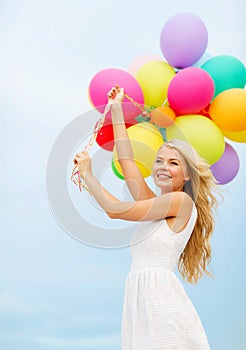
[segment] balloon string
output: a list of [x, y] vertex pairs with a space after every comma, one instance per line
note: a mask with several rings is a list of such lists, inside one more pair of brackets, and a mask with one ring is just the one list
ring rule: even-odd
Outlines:
[[[104, 123], [107, 113], [110, 111], [112, 103], [113, 103], [113, 99], [110, 99], [107, 104], [105, 108], [102, 116], [95, 125], [93, 133], [88, 143], [85, 147], [85, 150], [89, 151], [89, 150], [94, 143], [97, 137], [98, 133], [101, 129]], [[80, 192], [81, 192], [83, 187], [87, 192], [91, 193], [81, 177], [80, 176], [78, 166], [76, 162], [75, 165], [72, 171], [71, 178], [71, 182], [72, 180], [74, 184], [79, 187]], [[150, 113], [140, 104], [133, 99], [133, 98], [128, 95], [124, 93], [124, 96], [131, 102], [140, 110], [143, 117], [149, 117]]]
[[167, 98], [166, 98], [163, 103], [161, 107], [165, 106], [168, 100]]

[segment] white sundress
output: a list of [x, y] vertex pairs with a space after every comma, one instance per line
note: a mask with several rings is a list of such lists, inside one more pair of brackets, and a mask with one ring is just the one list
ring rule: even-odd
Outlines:
[[207, 337], [199, 317], [191, 301], [187, 295], [181, 283], [174, 273], [178, 260], [188, 241], [193, 230], [197, 216], [197, 211], [194, 204], [191, 216], [185, 229], [178, 233], [174, 233], [169, 227], [165, 219], [151, 222], [142, 222], [137, 225], [138, 229], [134, 233], [131, 241], [138, 242], [131, 245], [131, 252], [133, 259], [130, 272], [127, 276], [122, 321], [122, 350], [162, 350], [167, 349], [174, 350], [208, 350], [210, 349]]

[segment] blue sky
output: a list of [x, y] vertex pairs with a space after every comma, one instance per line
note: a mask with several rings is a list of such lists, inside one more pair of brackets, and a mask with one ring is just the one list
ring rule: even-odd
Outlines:
[[[131, 262], [129, 249], [100, 249], [84, 244], [74, 239], [63, 230], [51, 212], [47, 198], [45, 181], [46, 165], [51, 148], [58, 135], [73, 119], [91, 109], [87, 96], [88, 84], [96, 72], [107, 67], [127, 68], [136, 57], [145, 54], [160, 54], [159, 37], [162, 28], [167, 19], [178, 12], [189, 11], [201, 17], [206, 24], [209, 34], [208, 52], [212, 55], [231, 54], [246, 62], [245, 39], [246, 26], [244, 18], [245, 6], [243, 1], [187, 1], [183, 4], [179, 1], [127, 1], [122, 2], [91, 0], [88, 4], [83, 1], [9, 1], [1, 1], [0, 16], [1, 63], [0, 68], [1, 119], [0, 138], [2, 152], [1, 193], [0, 296], [0, 348], [9, 350], [94, 349], [120, 350], [120, 325], [125, 281]], [[246, 293], [245, 276], [245, 207], [244, 203], [246, 166], [245, 144], [231, 143], [238, 152], [241, 164], [237, 177], [227, 185], [223, 186], [225, 199], [216, 216], [216, 227], [213, 238], [213, 260], [211, 266], [216, 276], [214, 280], [205, 278], [196, 286], [184, 285], [196, 307], [206, 329], [213, 350], [240, 350], [246, 348], [245, 305], [244, 297]]]

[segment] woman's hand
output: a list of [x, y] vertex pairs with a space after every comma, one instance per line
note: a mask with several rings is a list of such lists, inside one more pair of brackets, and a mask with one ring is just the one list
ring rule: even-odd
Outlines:
[[124, 89], [119, 87], [116, 83], [115, 87], [114, 87], [108, 92], [107, 96], [109, 101], [112, 101], [112, 105], [113, 104], [121, 103], [124, 99]]
[[82, 151], [75, 156], [73, 161], [75, 165], [77, 165], [80, 176], [84, 179], [87, 177], [92, 175], [91, 160], [91, 159], [87, 151]]

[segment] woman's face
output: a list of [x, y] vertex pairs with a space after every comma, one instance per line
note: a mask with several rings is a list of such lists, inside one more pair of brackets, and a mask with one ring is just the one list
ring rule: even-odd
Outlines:
[[156, 157], [152, 173], [156, 186], [160, 188], [162, 194], [174, 191], [182, 191], [185, 181], [189, 180], [189, 177], [187, 173], [187, 166], [185, 160], [177, 150], [170, 148], [166, 146], [162, 146], [159, 150]]

